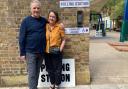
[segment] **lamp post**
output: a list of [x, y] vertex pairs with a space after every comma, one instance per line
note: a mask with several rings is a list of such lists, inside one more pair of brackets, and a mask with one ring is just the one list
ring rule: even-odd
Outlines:
[[125, 0], [124, 3], [124, 16], [123, 20], [122, 27], [120, 35], [120, 42], [128, 41], [128, 0]]

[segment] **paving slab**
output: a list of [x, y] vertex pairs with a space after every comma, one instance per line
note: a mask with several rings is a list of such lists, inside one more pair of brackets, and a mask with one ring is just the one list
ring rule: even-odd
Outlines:
[[120, 84], [118, 85], [119, 89], [128, 89], [128, 84], [121, 84], [123, 85]]
[[109, 42], [107, 43], [113, 46], [128, 46], [128, 43], [122, 42]]
[[111, 85], [91, 85], [91, 89], [119, 89], [117, 85], [113, 85], [109, 84]]
[[119, 51], [128, 52], [128, 46], [112, 46]]

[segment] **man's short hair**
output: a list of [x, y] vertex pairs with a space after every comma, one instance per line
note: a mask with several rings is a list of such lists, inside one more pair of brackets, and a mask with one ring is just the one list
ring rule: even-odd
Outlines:
[[34, 3], [38, 3], [41, 8], [41, 2], [38, 0], [32, 0], [30, 4], [30, 9], [31, 7], [31, 5]]

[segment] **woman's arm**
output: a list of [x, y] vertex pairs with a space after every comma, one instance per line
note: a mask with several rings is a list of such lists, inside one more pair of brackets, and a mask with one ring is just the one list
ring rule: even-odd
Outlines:
[[62, 52], [65, 45], [65, 40], [66, 42], [65, 38], [62, 38], [62, 42], [60, 46], [60, 52]]

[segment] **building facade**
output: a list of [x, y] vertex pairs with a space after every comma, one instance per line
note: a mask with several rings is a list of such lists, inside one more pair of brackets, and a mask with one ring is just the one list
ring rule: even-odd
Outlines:
[[[19, 55], [18, 37], [20, 24], [24, 17], [30, 15], [30, 4], [31, 0], [0, 0], [0, 86], [19, 86], [26, 85], [27, 83], [27, 79], [26, 62], [23, 62], [18, 59]], [[64, 58], [67, 58], [65, 59], [71, 58], [75, 59], [75, 69], [76, 81], [76, 85], [81, 85], [90, 83], [89, 61], [89, 33], [85, 33], [81, 34], [66, 34], [67, 40], [64, 52]], [[66, 28], [77, 27], [78, 23], [77, 24], [78, 21], [77, 16], [79, 11], [83, 13], [82, 17], [83, 23], [82, 23], [84, 27], [89, 27], [89, 19], [90, 9], [85, 7], [76, 7], [64, 8], [60, 8], [59, 4], [61, 0], [40, 0], [42, 4], [42, 16], [46, 17], [47, 18], [48, 11], [52, 9], [53, 9], [59, 12], [59, 15], [61, 19], [61, 22], [63, 22]]]

